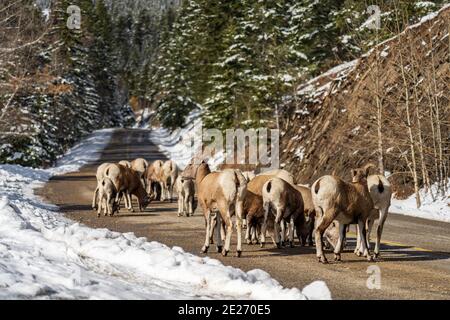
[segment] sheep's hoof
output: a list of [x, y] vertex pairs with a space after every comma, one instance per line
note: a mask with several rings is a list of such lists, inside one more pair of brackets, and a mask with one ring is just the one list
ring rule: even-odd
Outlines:
[[339, 262], [341, 261], [341, 254], [334, 254], [334, 261]]
[[373, 262], [374, 260], [373, 256], [369, 254], [368, 256], [367, 254], [367, 261], [369, 262]]
[[236, 255], [238, 258], [241, 257], [242, 253], [243, 252], [238, 250]]
[[228, 250], [224, 249], [222, 251], [222, 256], [226, 257], [228, 253]]
[[246, 239], [246, 241], [248, 245], [252, 245], [253, 243], [253, 241], [249, 239]]
[[292, 248], [294, 247], [294, 245], [292, 241], [289, 241], [289, 247]]
[[204, 246], [201, 251], [201, 253], [206, 254], [208, 251], [209, 247]]
[[264, 242], [261, 242], [260, 245], [261, 248], [264, 248], [265, 244]]
[[319, 258], [318, 256], [318, 261], [323, 264], [328, 264], [328, 261], [325, 256], [320, 256]]
[[355, 255], [359, 257], [363, 254], [358, 250], [356, 252], [355, 250]]
[[179, 213], [178, 212], [177, 217], [181, 217], [181, 214]]
[[279, 242], [277, 243], [276, 244], [276, 245], [278, 249], [282, 248], [282, 244], [283, 243]]
[[217, 253], [221, 253], [223, 248], [222, 246], [217, 246]]
[[374, 253], [374, 258], [379, 258], [380, 253], [379, 255], [379, 253]]
[[101, 215], [98, 213], [97, 216], [99, 219]]

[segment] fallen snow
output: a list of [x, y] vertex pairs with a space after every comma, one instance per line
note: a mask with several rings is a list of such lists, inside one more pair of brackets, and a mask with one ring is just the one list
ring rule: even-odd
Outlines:
[[411, 195], [408, 199], [404, 200], [393, 199], [390, 211], [394, 213], [434, 220], [446, 222], [450, 222], [450, 194], [442, 196], [443, 195], [437, 195], [436, 186], [432, 186], [432, 192], [435, 198], [434, 200], [429, 192], [427, 193], [423, 189], [419, 191], [421, 202], [421, 207], [418, 209], [416, 205], [416, 198], [415, 194]]
[[160, 243], [137, 237], [133, 234], [113, 232], [106, 229], [92, 229], [64, 218], [55, 207], [44, 204], [33, 195], [33, 188], [49, 179], [52, 175], [74, 170], [80, 166], [99, 157], [102, 147], [107, 144], [111, 136], [112, 130], [102, 130], [90, 136], [61, 159], [56, 168], [48, 170], [31, 169], [15, 165], [0, 165], [0, 299], [218, 299], [330, 299], [331, 295], [325, 283], [318, 281], [309, 285], [302, 291], [296, 288], [286, 289], [262, 270], [243, 271], [223, 264], [216, 259], [202, 258], [185, 252], [179, 247], [172, 248]]

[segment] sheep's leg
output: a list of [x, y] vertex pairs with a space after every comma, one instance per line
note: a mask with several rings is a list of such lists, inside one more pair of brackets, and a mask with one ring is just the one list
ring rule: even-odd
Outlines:
[[368, 261], [372, 261], [373, 259], [366, 245], [366, 234], [365, 222], [361, 219], [358, 220], [358, 224], [360, 243], [361, 249], [360, 247], [360, 252], [366, 257]]
[[292, 214], [290, 218], [289, 229], [289, 245], [291, 248], [294, 247], [294, 217]]
[[113, 216], [112, 208], [111, 203], [111, 197], [109, 194], [107, 195], [106, 204], [107, 212], [109, 216]]
[[215, 227], [216, 229], [218, 213], [216, 212], [213, 214], [211, 214], [210, 225], [210, 244], [214, 244], [214, 238], [213, 240], [214, 233]]
[[261, 244], [261, 248], [265, 247], [266, 237], [267, 224], [269, 209], [269, 203], [265, 202], [264, 204], [263, 202], [264, 217], [263, 224], [261, 230], [260, 240]]
[[99, 217], [101, 216], [102, 208], [102, 199], [103, 201], [102, 197], [101, 197], [98, 202], [97, 207], [97, 216]]
[[217, 245], [216, 245], [218, 254], [219, 253], [222, 252], [223, 248], [221, 231], [222, 227], [222, 221], [220, 214], [217, 214], [216, 223], [216, 229]]
[[282, 219], [279, 224], [280, 230], [280, 242], [281, 246], [284, 246], [285, 244], [285, 233], [286, 235], [285, 223], [284, 219]]
[[367, 229], [366, 238], [366, 245], [368, 249], [369, 251], [371, 247], [370, 241], [370, 237], [372, 229], [374, 223], [374, 219], [368, 219], [366, 223], [366, 231]]
[[183, 211], [184, 211], [186, 216], [189, 217], [190, 213], [189, 204], [189, 199], [188, 195], [185, 195], [183, 198]]
[[206, 233], [205, 238], [205, 242], [203, 247], [201, 251], [203, 253], [207, 253], [210, 244], [211, 222], [211, 212], [208, 208], [208, 210], [205, 215], [205, 229]]
[[246, 230], [245, 237], [247, 244], [252, 244], [251, 234], [251, 230], [252, 226], [250, 226], [249, 218], [247, 215], [246, 222], [247, 226]]
[[225, 245], [223, 249], [222, 254], [223, 256], [227, 256], [228, 252], [229, 252], [231, 243], [232, 227], [232, 223], [230, 215], [230, 211], [227, 211], [225, 219], [226, 230], [226, 234]]
[[184, 210], [183, 209], [183, 199], [180, 193], [178, 195], [178, 212], [177, 216], [180, 217], [181, 217], [182, 214]]
[[99, 187], [97, 187], [94, 193], [92, 205], [93, 210], [96, 210], [97, 208], [97, 200], [99, 189]]
[[321, 218], [316, 220], [315, 240], [316, 244], [316, 255], [320, 263], [326, 263], [328, 262], [323, 252], [323, 235], [326, 230], [333, 221], [337, 215], [337, 213], [335, 209], [334, 208], [330, 208], [325, 212]]
[[260, 234], [260, 225], [258, 224], [253, 224], [255, 225], [251, 226], [251, 243], [257, 244], [258, 242], [259, 237], [258, 234]]
[[375, 248], [374, 253], [375, 251], [375, 257], [379, 257], [380, 243], [384, 225], [385, 222], [388, 214], [388, 208], [383, 208], [383, 210], [380, 210], [380, 216], [377, 228], [377, 235]]
[[358, 256], [360, 256], [361, 255], [360, 250], [361, 243], [360, 242], [360, 235], [358, 226], [357, 225], [356, 232], [356, 247], [354, 251], [354, 253]]
[[160, 182], [161, 191], [161, 195], [160, 199], [161, 201], [165, 201], [166, 197], [166, 191], [165, 184], [164, 182]]
[[243, 207], [243, 203], [239, 200], [236, 204], [235, 208], [236, 218], [237, 240], [237, 257], [240, 257], [242, 253], [242, 221], [243, 221], [242, 217]]
[[127, 190], [126, 195], [126, 199], [127, 197], [129, 208], [128, 206], [129, 211], [134, 212], [133, 204], [132, 201], [132, 197], [131, 195]]
[[192, 195], [188, 197], [188, 212], [189, 216], [193, 216], [194, 212], [193, 208], [194, 198]]
[[[281, 248], [280, 237], [280, 229], [279, 231], [280, 224], [275, 222], [274, 225], [274, 233], [275, 241], [277, 248]], [[281, 223], [284, 221], [279, 222]]]
[[341, 257], [342, 247], [345, 235], [346, 225], [342, 223], [339, 223], [339, 237], [336, 245], [334, 249], [335, 261], [341, 261]]

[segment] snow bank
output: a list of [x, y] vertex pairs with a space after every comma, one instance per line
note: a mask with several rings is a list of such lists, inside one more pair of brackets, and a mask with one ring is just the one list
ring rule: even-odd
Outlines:
[[433, 199], [430, 193], [426, 193], [423, 189], [419, 192], [422, 206], [418, 209], [416, 205], [416, 198], [415, 194], [411, 195], [408, 199], [404, 200], [393, 199], [390, 211], [395, 213], [422, 218], [446, 222], [450, 222], [450, 195], [442, 196], [437, 196], [436, 186], [432, 186], [432, 191], [436, 199]]
[[83, 143], [77, 146], [59, 161], [59, 167], [49, 170], [37, 170], [14, 165], [0, 165], [0, 299], [188, 299], [330, 299], [331, 295], [324, 282], [314, 282], [302, 291], [296, 288], [286, 289], [262, 270], [243, 271], [224, 265], [216, 259], [202, 258], [185, 252], [179, 247], [170, 248], [163, 244], [136, 237], [132, 232], [123, 234], [103, 229], [92, 229], [64, 218], [54, 207], [43, 204], [31, 195], [33, 186], [46, 181], [51, 175], [72, 170], [98, 157], [102, 148], [110, 140], [111, 130], [102, 130], [92, 135]]

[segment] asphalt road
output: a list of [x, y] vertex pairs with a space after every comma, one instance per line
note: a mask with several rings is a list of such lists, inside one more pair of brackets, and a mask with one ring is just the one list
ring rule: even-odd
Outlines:
[[[390, 214], [386, 223], [382, 240], [381, 257], [374, 263], [368, 263], [364, 258], [356, 257], [353, 253], [354, 238], [350, 237], [349, 248], [342, 256], [342, 262], [323, 265], [317, 262], [314, 248], [296, 246], [292, 248], [277, 249], [270, 243], [263, 249], [258, 246], [243, 245], [243, 254], [241, 258], [234, 257], [235, 247], [235, 235], [233, 239], [230, 255], [222, 258], [211, 245], [209, 256], [246, 271], [257, 268], [267, 271], [284, 286], [301, 288], [315, 280], [324, 280], [330, 289], [334, 299], [450, 299], [450, 224], [392, 214]], [[111, 143], [102, 153], [100, 161], [87, 165], [77, 172], [55, 177], [42, 188], [35, 191], [46, 200], [58, 206], [61, 212], [69, 218], [94, 228], [105, 228], [121, 232], [133, 232], [138, 236], [145, 237], [150, 241], [158, 241], [170, 246], [178, 246], [189, 252], [199, 255], [204, 239], [204, 219], [199, 208], [193, 217], [177, 217], [177, 202], [171, 203], [153, 202], [144, 213], [130, 213], [123, 209], [120, 214], [114, 217], [104, 217], [98, 218], [91, 208], [92, 195], [96, 185], [95, 172], [97, 165], [101, 162], [111, 162], [142, 157], [151, 161], [165, 158], [149, 140], [149, 130], [118, 129], [114, 134]], [[379, 266], [381, 283], [380, 289], [368, 289], [367, 282], [369, 277], [368, 268], [373, 265]], [[331, 252], [326, 252], [330, 262], [333, 257]]]

